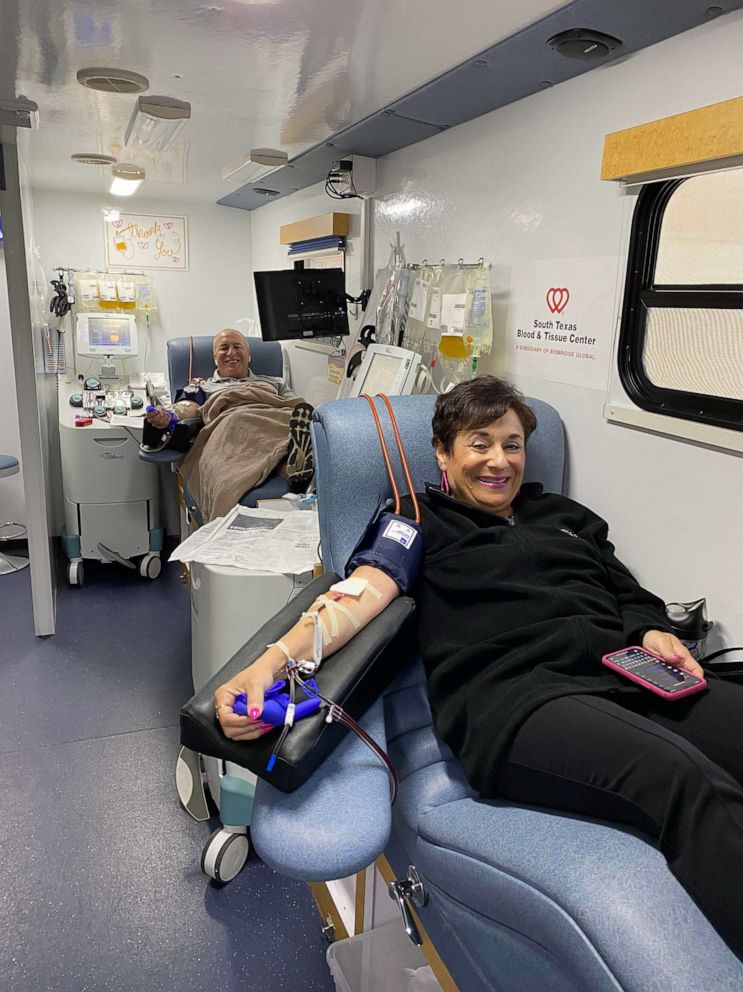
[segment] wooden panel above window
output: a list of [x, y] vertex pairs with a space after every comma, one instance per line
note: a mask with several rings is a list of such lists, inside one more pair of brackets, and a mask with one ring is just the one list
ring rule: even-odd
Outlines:
[[605, 138], [601, 179], [637, 182], [654, 179], [717, 168], [725, 168], [743, 164], [743, 97], [739, 97], [609, 134]]

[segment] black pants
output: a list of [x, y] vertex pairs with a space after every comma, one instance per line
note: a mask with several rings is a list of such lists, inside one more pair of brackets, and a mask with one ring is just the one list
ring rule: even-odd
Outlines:
[[656, 837], [670, 868], [734, 951], [743, 958], [743, 686], [711, 679], [707, 692], [669, 703], [647, 691], [627, 696], [618, 694], [610, 698], [584, 695], [567, 696], [544, 704], [527, 719], [517, 733], [497, 781], [497, 794], [516, 802], [546, 806], [631, 825]]

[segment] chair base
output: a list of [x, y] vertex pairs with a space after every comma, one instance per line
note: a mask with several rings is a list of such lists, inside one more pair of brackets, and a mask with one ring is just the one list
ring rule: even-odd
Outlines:
[[0, 552], [0, 575], [16, 572], [21, 570], [29, 565], [29, 559], [23, 557], [8, 555]]
[[24, 525], [10, 521], [0, 524], [0, 542], [4, 542], [20, 540], [26, 537], [27, 529]]

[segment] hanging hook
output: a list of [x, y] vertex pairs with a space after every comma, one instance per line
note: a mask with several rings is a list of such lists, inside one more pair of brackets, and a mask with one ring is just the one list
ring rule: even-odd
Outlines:
[[481, 256], [478, 260], [478, 261], [480, 268], [484, 268], [484, 264], [485, 262], [484, 257]]

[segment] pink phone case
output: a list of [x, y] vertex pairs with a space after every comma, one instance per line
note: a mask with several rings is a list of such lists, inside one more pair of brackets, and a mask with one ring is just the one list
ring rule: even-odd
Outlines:
[[634, 682], [666, 700], [673, 700], [682, 698], [700, 691], [707, 686], [706, 679], [693, 676], [698, 681], [694, 684], [677, 692], [668, 692], [653, 685], [640, 676], [630, 672], [613, 662], [612, 658], [616, 655], [622, 655], [628, 650], [637, 650], [664, 663], [664, 659], [635, 644], [627, 648], [603, 656], [602, 663], [620, 675]]

